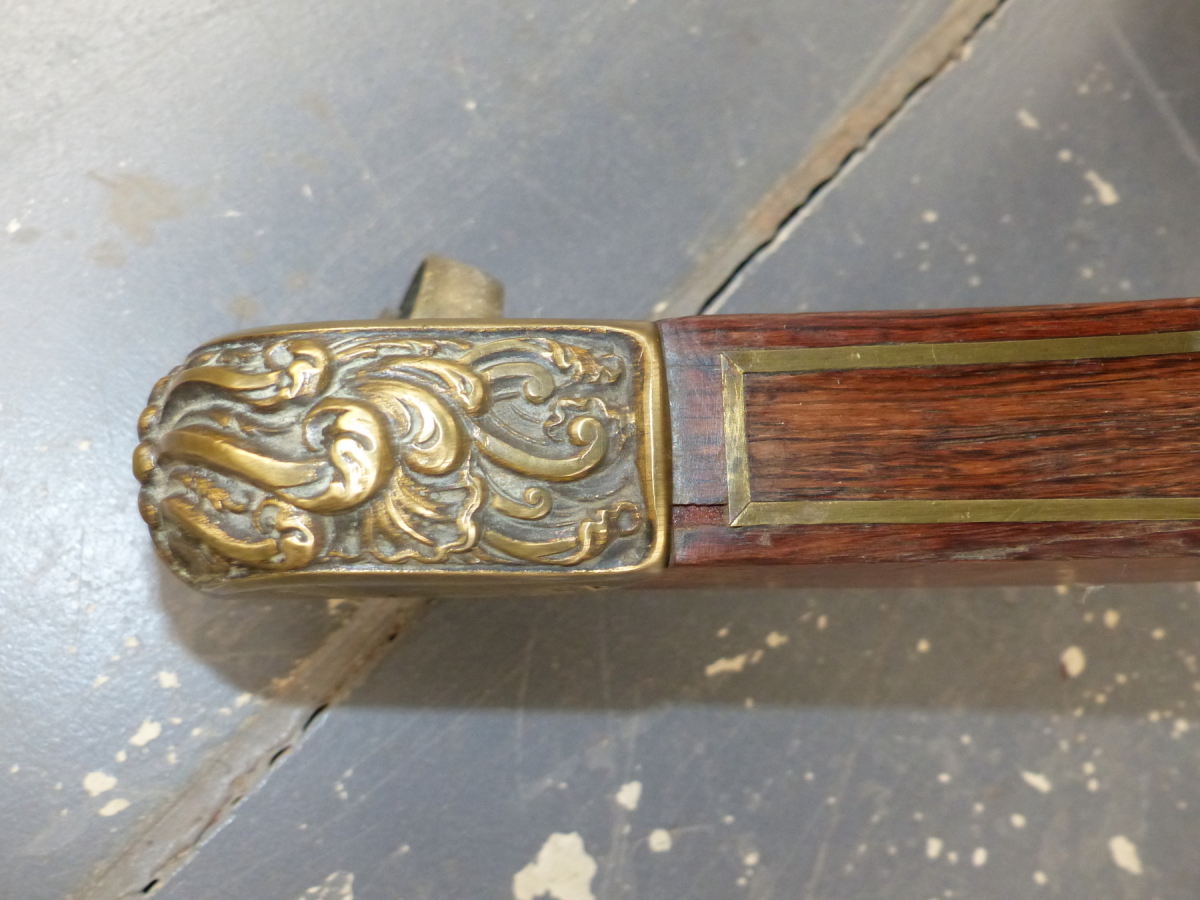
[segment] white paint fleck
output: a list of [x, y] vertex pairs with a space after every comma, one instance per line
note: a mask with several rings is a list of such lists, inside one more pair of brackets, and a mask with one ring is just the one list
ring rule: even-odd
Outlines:
[[177, 754], [174, 750], [170, 750], [166, 755], [166, 760], [169, 765], [174, 765], [178, 763], [178, 758]]
[[671, 835], [666, 829], [658, 828], [650, 832], [647, 841], [649, 849], [653, 852], [658, 853], [666, 852], [670, 850], [673, 842]]
[[77, 449], [82, 452], [86, 452], [90, 450], [91, 444], [91, 440], [84, 439], [77, 442]]
[[750, 851], [743, 856], [743, 864], [748, 867], [753, 867], [758, 865], [760, 861], [760, 853], [757, 851]]
[[159, 737], [162, 732], [162, 727], [160, 723], [150, 720], [144, 720], [137, 730], [129, 739], [129, 743], [134, 746], [143, 747]]
[[597, 871], [597, 863], [586, 851], [582, 837], [576, 832], [551, 834], [533, 861], [513, 876], [512, 890], [515, 900], [532, 900], [546, 896], [559, 900], [595, 900], [590, 885]]
[[140, 640], [135, 636], [129, 636], [124, 641], [124, 646], [127, 648], [133, 649], [140, 646]]
[[1039, 870], [1034, 872], [1032, 877], [1036, 884], [1044, 886], [1048, 880], [1044, 872]]
[[301, 186], [301, 192], [306, 199], [313, 200], [313, 190], [309, 184], [306, 183]]
[[788, 635], [776, 631], [772, 631], [766, 636], [765, 641], [768, 647], [775, 649], [788, 643], [790, 639]]
[[951, 774], [943, 772], [938, 775], [937, 779], [939, 783], [946, 784], [951, 781]]
[[253, 695], [249, 693], [242, 693], [235, 698], [235, 707], [238, 708], [245, 706], [253, 699]]
[[1111, 183], [1107, 182], [1095, 170], [1089, 170], [1083, 174], [1096, 193], [1096, 198], [1101, 205], [1110, 206], [1119, 202], [1120, 196]]
[[827, 627], [828, 623], [828, 617], [823, 614], [817, 618], [816, 626], [817, 630], [822, 631]]
[[353, 891], [354, 874], [346, 871], [336, 871], [328, 875], [322, 884], [308, 888], [297, 900], [354, 900]]
[[958, 860], [958, 856], [956, 852], [950, 850], [946, 855], [947, 862], [953, 865], [957, 864]]
[[1162, 640], [1166, 635], [1166, 631], [1162, 628], [1155, 628], [1151, 633], [1151, 637], [1156, 640]]
[[157, 681], [160, 687], [164, 689], [175, 689], [180, 687], [180, 682], [176, 673], [164, 670], [158, 672], [156, 676]]
[[95, 678], [91, 687], [95, 688], [99, 687], [106, 683], [110, 680], [110, 677], [106, 675], [100, 675]]
[[972, 864], [977, 867], [980, 867], [986, 864], [988, 857], [988, 852], [986, 848], [982, 847], [976, 847], [972, 854]]
[[15, 218], [10, 220], [6, 227], [7, 234], [14, 234], [21, 229], [21, 222]]
[[940, 838], [934, 837], [928, 837], [926, 841], [926, 857], [932, 860], [939, 858], [942, 852], [945, 843]]
[[642, 791], [642, 783], [636, 780], [623, 784], [615, 794], [615, 802], [620, 806], [627, 810], [631, 811], [636, 810], [639, 804]]
[[1069, 589], [1067, 585], [1063, 584], [1055, 585], [1056, 594], [1060, 596], [1065, 596], [1069, 593]]
[[743, 653], [732, 657], [720, 658], [706, 666], [705, 671], [706, 675], [710, 677], [729, 672], [741, 672], [744, 668], [748, 658], [748, 654]]
[[127, 761], [127, 752], [123, 749], [118, 751], [114, 755], [114, 760], [120, 763]]
[[1010, 816], [1010, 821], [1013, 827], [1017, 829], [1023, 829], [1027, 823], [1026, 817], [1019, 813], [1015, 813]]
[[1112, 629], [1116, 628], [1120, 620], [1120, 612], [1114, 609], [1105, 610], [1103, 617], [1103, 621], [1106, 627]]
[[715, 633], [718, 638], [724, 638], [728, 636], [730, 631], [729, 626], [724, 626]]
[[117, 782], [116, 778], [100, 771], [95, 771], [87, 774], [84, 778], [82, 782], [84, 788], [90, 796], [94, 797], [110, 790], [116, 786]]
[[1177, 738], [1188, 732], [1191, 726], [1188, 720], [1181, 718], [1177, 718], [1173, 725], [1172, 736]]
[[1087, 790], [1090, 792], [1096, 792], [1099, 788], [1099, 783], [1097, 779], [1091, 777], [1086, 784]]
[[9, 771], [10, 774], [15, 774], [19, 772], [20, 768], [19, 764], [14, 764], [10, 766]]
[[928, 653], [932, 646], [927, 638], [920, 638], [916, 645], [916, 652], [922, 654]]
[[1042, 793], [1048, 793], [1052, 788], [1052, 783], [1045, 775], [1022, 770], [1021, 775], [1023, 779], [1029, 786]]
[[1023, 108], [1018, 110], [1016, 115], [1019, 123], [1027, 129], [1036, 130], [1041, 126], [1036, 117], [1027, 110]]
[[933, 210], [927, 210], [922, 213], [922, 220], [927, 223], [935, 223], [938, 219], [938, 213]]
[[1057, 157], [1060, 162], [1068, 162], [1072, 160], [1073, 156], [1072, 151], [1066, 148], [1064, 148], [1059, 150]]
[[1143, 875], [1143, 870], [1137, 846], [1124, 835], [1117, 835], [1110, 839], [1108, 844], [1113, 861], [1116, 866], [1133, 875]]
[[1073, 645], [1064, 650], [1060, 657], [1063, 673], [1069, 678], [1076, 678], [1083, 672], [1086, 666], [1086, 657], [1083, 651], [1080, 647]]
[[968, 746], [972, 744], [972, 738], [970, 734], [961, 734], [960, 737], [960, 741], [964, 746]]
[[131, 806], [129, 800], [122, 798], [114, 798], [108, 802], [98, 810], [98, 815], [105, 817], [110, 817], [123, 811]]

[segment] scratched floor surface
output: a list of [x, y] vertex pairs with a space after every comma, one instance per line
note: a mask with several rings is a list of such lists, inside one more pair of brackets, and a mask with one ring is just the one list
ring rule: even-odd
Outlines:
[[[1188, 584], [1020, 590], [642, 593], [561, 600], [448, 601], [436, 603], [347, 702], [327, 712], [294, 753], [162, 892], [172, 900], [235, 896], [372, 900], [444, 898], [895, 898], [1185, 898], [1200, 884], [1200, 636], [1198, 587]], [[905, 103], [858, 157], [801, 209], [710, 306], [728, 311], [924, 307], [1195, 294], [1200, 283], [1200, 84], [1195, 77], [1200, 8], [1183, 0], [1150, 6], [1130, 0], [1009, 0], [951, 66]]]
[[[371, 317], [394, 305], [419, 257], [434, 250], [462, 256], [505, 279], [513, 314], [630, 317], [697, 310], [737, 261], [955, 52], [998, 0], [910, 0], [894, 3], [679, 0], [483, 3], [376, 2], [347, 6], [278, 0], [90, 4], [73, 1], [8, 7], [0, 63], [0, 377], [0, 847], [0, 896], [34, 900], [125, 897], [160, 888], [289, 747], [297, 760], [309, 753], [300, 739], [312, 712], [349, 687], [420, 608], [297, 601], [271, 605], [198, 598], [161, 571], [137, 515], [128, 463], [137, 415], [152, 383], [202, 340], [239, 327], [285, 321]], [[558, 740], [545, 724], [508, 706], [468, 713], [457, 693], [438, 711], [432, 684], [421, 715], [466, 717], [472, 742], [519, 720], [528, 771], [554, 765], [531, 748]], [[551, 833], [540, 825], [517, 839], [519, 865], [497, 855], [480, 891], [507, 893], [512, 874]], [[312, 875], [247, 888], [239, 895], [290, 898], [342, 868], [334, 848]], [[423, 875], [439, 897], [475, 892], [444, 857]], [[171, 890], [239, 897], [228, 871]], [[380, 710], [380, 722], [402, 733], [427, 727], [398, 708]], [[397, 801], [440, 829], [455, 820], [432, 794], [425, 810]], [[463, 847], [512, 838], [512, 822], [488, 836], [463, 834]], [[284, 849], [309, 854], [279, 809]], [[395, 896], [400, 887], [362, 882], [359, 894]], [[603, 862], [604, 851], [590, 833], [583, 852]], [[578, 722], [609, 715], [589, 701]], [[576, 735], [550, 756], [569, 758]]]

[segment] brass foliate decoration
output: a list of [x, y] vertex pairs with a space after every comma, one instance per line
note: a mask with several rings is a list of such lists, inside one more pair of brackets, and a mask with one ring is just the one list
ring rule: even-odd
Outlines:
[[157, 384], [142, 415], [134, 467], [141, 484], [140, 507], [160, 555], [177, 574], [200, 588], [235, 589], [270, 584], [387, 594], [440, 583], [447, 577], [476, 586], [480, 577], [589, 575], [601, 580], [661, 566], [664, 542], [660, 510], [665, 506], [662, 451], [661, 362], [653, 326], [502, 322], [355, 323], [242, 333], [207, 344]]

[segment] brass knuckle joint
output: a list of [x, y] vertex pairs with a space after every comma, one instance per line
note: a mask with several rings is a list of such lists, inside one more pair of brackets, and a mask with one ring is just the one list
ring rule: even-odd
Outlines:
[[657, 333], [652, 324], [502, 320], [500, 283], [469, 266], [434, 256], [424, 262], [405, 299], [404, 309], [427, 319], [303, 325], [241, 332], [206, 343], [156, 385], [140, 421], [133, 469], [142, 486], [138, 502], [160, 556], [177, 575], [198, 588], [221, 591], [279, 588], [307, 593], [389, 595], [434, 590], [478, 590], [497, 577], [511, 584], [576, 586], [626, 581], [662, 568], [665, 559], [667, 492], [663, 367]]

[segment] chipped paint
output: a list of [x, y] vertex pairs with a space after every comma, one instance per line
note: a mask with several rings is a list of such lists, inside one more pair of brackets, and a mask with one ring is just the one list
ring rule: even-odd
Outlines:
[[927, 837], [925, 849], [927, 858], [933, 860], [937, 859], [941, 856], [944, 846], [942, 839], [935, 837]]
[[986, 848], [982, 847], [976, 847], [972, 854], [971, 860], [973, 865], [977, 867], [981, 867], [986, 864], [988, 857], [988, 852]]
[[1106, 627], [1110, 629], [1115, 629], [1118, 625], [1120, 621], [1120, 612], [1114, 609], [1107, 609], [1103, 616], [1103, 621]]
[[597, 863], [586, 851], [582, 837], [576, 832], [551, 834], [539, 851], [535, 860], [513, 875], [512, 892], [515, 900], [531, 900], [548, 896], [554, 900], [595, 900], [590, 885], [597, 872]]
[[1143, 870], [1137, 846], [1124, 835], [1116, 835], [1109, 840], [1108, 844], [1113, 861], [1116, 866], [1133, 875], [1143, 875]]
[[1013, 827], [1017, 829], [1021, 829], [1025, 827], [1027, 823], [1026, 817], [1019, 813], [1015, 813], [1010, 816], [1010, 821]]
[[176, 689], [181, 686], [178, 676], [173, 672], [163, 670], [156, 673], [156, 679], [160, 687], [164, 689]]
[[788, 643], [790, 639], [789, 635], [776, 631], [772, 631], [766, 636], [765, 641], [766, 645], [771, 649], [775, 649]]
[[620, 806], [630, 811], [636, 810], [639, 804], [642, 792], [642, 783], [635, 780], [622, 785], [615, 795], [615, 802]]

